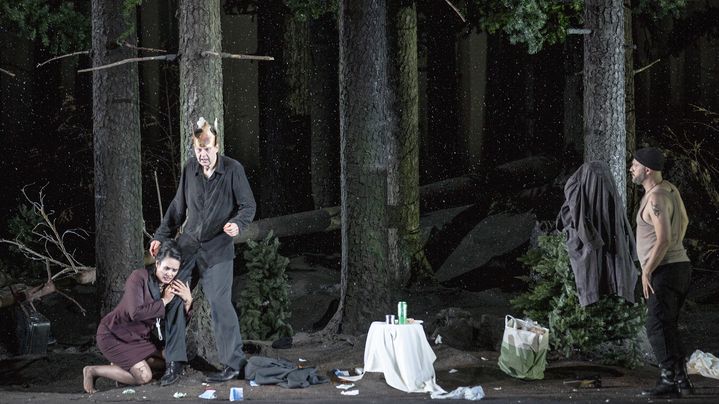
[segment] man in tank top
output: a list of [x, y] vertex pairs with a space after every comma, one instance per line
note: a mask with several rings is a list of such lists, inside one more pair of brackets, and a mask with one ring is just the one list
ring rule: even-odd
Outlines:
[[637, 216], [636, 245], [642, 271], [641, 277], [643, 294], [648, 303], [648, 316], [646, 326], [647, 334], [660, 368], [660, 377], [655, 387], [642, 393], [649, 396], [662, 397], [692, 394], [693, 387], [687, 376], [685, 354], [678, 331], [678, 317], [688, 291], [691, 272], [691, 265], [682, 242], [689, 222], [683, 201], [677, 188], [662, 177], [665, 159], [660, 149], [648, 147], [636, 151], [630, 170], [632, 182], [643, 187], [644, 193]]

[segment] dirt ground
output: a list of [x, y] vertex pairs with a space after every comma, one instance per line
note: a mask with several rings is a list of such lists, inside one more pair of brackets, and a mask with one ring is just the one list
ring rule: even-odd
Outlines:
[[[381, 374], [370, 373], [356, 383], [357, 396], [343, 396], [336, 379], [326, 384], [290, 390], [275, 386], [251, 387], [244, 379], [208, 386], [203, 384], [204, 372], [212, 370], [196, 361], [187, 367], [184, 377], [175, 385], [162, 387], [155, 381], [143, 386], [117, 386], [111, 381], [100, 379], [97, 383], [98, 392], [90, 396], [82, 391], [82, 369], [85, 365], [106, 363], [95, 347], [93, 339], [96, 323], [89, 321], [58, 296], [50, 296], [38, 307], [53, 323], [54, 344], [48, 346], [48, 355], [44, 357], [15, 357], [0, 349], [0, 403], [19, 402], [67, 402], [81, 400], [100, 402], [133, 401], [198, 401], [197, 397], [208, 388], [217, 389], [217, 400], [228, 400], [230, 387], [243, 387], [245, 400], [253, 400], [274, 402], [304, 400], [316, 402], [337, 402], [348, 400], [359, 402], [393, 402], [399, 400], [430, 400], [429, 394], [407, 393], [395, 389], [386, 384]], [[542, 381], [524, 381], [511, 378], [500, 371], [497, 365], [498, 352], [494, 348], [461, 350], [448, 345], [431, 343], [437, 357], [434, 366], [438, 384], [448, 391], [460, 386], [482, 386], [487, 398], [500, 402], [575, 402], [651, 402], [637, 395], [643, 387], [654, 385], [658, 369], [649, 365], [636, 369], [603, 366], [594, 363], [551, 360]], [[329, 375], [334, 368], [350, 370], [362, 366], [366, 336], [340, 336], [324, 341], [314, 341], [301, 332], [290, 349], [274, 349], [263, 343], [246, 343], [247, 350], [263, 356], [282, 358], [309, 367], [316, 367], [321, 375]], [[455, 307], [470, 311], [475, 319], [483, 315], [498, 318], [512, 312], [508, 302], [514, 293], [497, 289], [475, 292], [459, 289], [436, 287], [407, 293], [405, 297], [415, 318], [424, 319], [425, 332], [432, 342], [432, 320], [441, 309]], [[688, 352], [698, 349], [719, 354], [719, 309], [717, 305], [716, 274], [701, 274], [693, 281], [692, 294], [696, 299], [689, 302], [683, 311], [681, 326]], [[290, 275], [295, 298], [326, 303], [335, 291], [332, 286], [338, 279], [338, 275], [303, 260], [294, 260]], [[694, 379], [698, 394], [685, 402], [719, 402], [719, 381], [696, 375]], [[74, 286], [70, 292], [87, 308], [92, 307], [93, 293], [92, 287]], [[597, 376], [601, 378], [601, 388], [577, 388], [564, 382]], [[295, 330], [304, 331], [318, 319], [304, 314], [305, 318], [295, 318]], [[310, 290], [321, 292], [324, 296], [307, 297]], [[174, 393], [186, 393], [186, 398], [174, 398]], [[501, 336], [501, 328], [489, 334]]]

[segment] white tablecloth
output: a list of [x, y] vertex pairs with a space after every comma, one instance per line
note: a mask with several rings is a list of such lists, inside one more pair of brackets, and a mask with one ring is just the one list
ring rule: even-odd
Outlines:
[[383, 372], [386, 381], [390, 386], [406, 392], [446, 392], [436, 384], [435, 373], [433, 366], [436, 357], [427, 340], [421, 324], [390, 325], [383, 322], [373, 322], [368, 332], [364, 354], [364, 372]]

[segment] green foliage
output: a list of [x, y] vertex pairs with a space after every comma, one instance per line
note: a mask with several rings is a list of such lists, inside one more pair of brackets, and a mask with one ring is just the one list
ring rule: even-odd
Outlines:
[[550, 45], [564, 40], [571, 21], [578, 18], [583, 5], [583, 0], [573, 0], [559, 3], [555, 0], [472, 0], [474, 3], [472, 19], [479, 29], [492, 33], [501, 32], [505, 33], [512, 44], [525, 44], [530, 54], [538, 53], [545, 45]]
[[285, 5], [293, 12], [299, 21], [305, 21], [318, 18], [328, 13], [335, 15], [338, 11], [338, 0], [284, 0]]
[[14, 236], [14, 239], [24, 244], [31, 244], [36, 238], [32, 233], [36, 226], [43, 220], [36, 210], [25, 204], [18, 205], [18, 212], [8, 220], [8, 232]]
[[567, 357], [577, 354], [588, 356], [596, 355], [596, 359], [604, 363], [633, 367], [640, 364], [641, 353], [638, 348], [637, 335], [641, 331], [646, 314], [646, 308], [640, 303], [632, 304], [617, 296], [604, 296], [597, 303], [584, 307], [580, 305], [573, 273], [570, 265], [563, 234], [540, 235], [538, 248], [531, 250], [518, 260], [531, 268], [531, 279], [537, 281], [530, 287], [530, 291], [512, 300], [513, 306], [524, 313], [528, 317], [547, 325], [550, 330], [550, 347]]
[[660, 19], [669, 16], [676, 18], [686, 6], [688, 0], [635, 0], [635, 6], [632, 11], [637, 14], [641, 13], [649, 16], [654, 19]]
[[287, 322], [290, 316], [288, 292], [289, 286], [285, 270], [290, 260], [279, 254], [279, 240], [270, 232], [266, 238], [260, 242], [248, 241], [249, 249], [245, 251], [244, 256], [249, 270], [248, 281], [242, 291], [240, 304], [242, 332], [246, 338], [262, 340], [273, 340], [278, 338], [292, 335], [293, 331], [291, 325]]
[[78, 10], [79, 5], [74, 1], [51, 2], [44, 0], [0, 0], [0, 26], [9, 27], [20, 35], [32, 41], [38, 39], [51, 53], [56, 54], [89, 47], [90, 33], [90, 22], [87, 15]]

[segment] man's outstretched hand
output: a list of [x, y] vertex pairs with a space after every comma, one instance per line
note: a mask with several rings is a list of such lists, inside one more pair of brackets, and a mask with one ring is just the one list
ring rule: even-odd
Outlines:
[[160, 241], [156, 240], [152, 240], [150, 244], [149, 251], [149, 252], [152, 257], [156, 257], [160, 247], [161, 243]]
[[224, 225], [223, 230], [225, 233], [231, 237], [236, 237], [239, 233], [239, 229], [238, 225], [234, 223], [229, 222]]

